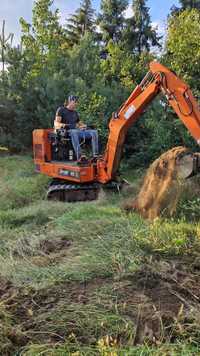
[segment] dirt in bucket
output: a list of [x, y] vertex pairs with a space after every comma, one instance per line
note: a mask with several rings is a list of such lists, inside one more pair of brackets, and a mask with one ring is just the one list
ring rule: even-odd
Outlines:
[[134, 210], [139, 212], [144, 218], [153, 219], [161, 215], [172, 216], [176, 210], [177, 204], [185, 189], [188, 189], [188, 182], [191, 179], [185, 179], [190, 176], [193, 170], [193, 154], [186, 148], [181, 146], [179, 147], [175, 147], [161, 155], [159, 158], [154, 161], [148, 170], [139, 193], [133, 200], [125, 203], [123, 207], [126, 211], [130, 211]]

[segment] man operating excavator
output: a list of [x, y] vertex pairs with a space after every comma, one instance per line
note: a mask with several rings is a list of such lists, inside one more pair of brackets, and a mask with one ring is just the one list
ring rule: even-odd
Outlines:
[[[104, 153], [93, 160], [87, 160], [84, 164], [80, 164], [75, 160], [70, 158], [71, 143], [70, 138], [62, 141], [57, 145], [56, 143], [57, 135], [54, 134], [52, 129], [42, 129], [34, 130], [33, 135], [34, 158], [35, 162], [36, 170], [53, 178], [47, 193], [49, 199], [58, 199], [64, 201], [78, 201], [93, 200], [97, 198], [101, 187], [119, 187], [119, 176], [118, 171], [126, 136], [129, 129], [142, 115], [148, 106], [158, 95], [163, 94], [168, 104], [174, 111], [183, 123], [197, 143], [200, 144], [200, 112], [199, 105], [192, 93], [188, 85], [169, 69], [156, 61], [149, 63], [149, 71], [141, 82], [137, 85], [128, 98], [117, 110], [109, 121], [109, 132], [107, 142]], [[178, 163], [181, 174], [185, 179], [200, 172], [200, 159], [199, 154], [187, 153]], [[71, 121], [64, 121], [64, 114], [58, 110], [56, 122], [68, 124]], [[76, 129], [76, 125], [78, 120], [76, 116], [71, 130]], [[65, 109], [71, 110], [71, 99]], [[96, 153], [95, 148], [93, 148], [93, 153]], [[63, 155], [63, 150], [68, 153]], [[78, 158], [80, 152], [78, 147]]]
[[70, 95], [66, 101], [65, 99], [64, 105], [58, 108], [56, 114], [54, 125], [54, 129], [57, 130], [61, 128], [66, 128], [68, 131], [71, 137], [73, 147], [78, 161], [80, 161], [84, 158], [81, 155], [80, 141], [83, 140], [83, 142], [88, 139], [91, 139], [92, 143], [92, 149], [93, 157], [98, 156], [98, 134], [97, 130], [89, 129], [85, 124], [80, 121], [79, 115], [76, 110], [77, 105], [78, 101], [78, 97], [74, 95]]

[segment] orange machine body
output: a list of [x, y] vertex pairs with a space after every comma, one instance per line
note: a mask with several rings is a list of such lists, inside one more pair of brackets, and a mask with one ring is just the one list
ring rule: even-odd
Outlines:
[[146, 108], [160, 92], [167, 98], [169, 104], [173, 109], [196, 141], [200, 144], [200, 112], [198, 104], [189, 87], [170, 70], [157, 62], [151, 62], [149, 71], [141, 83], [136, 87], [127, 100], [115, 114], [110, 121], [109, 126], [109, 134], [105, 153], [94, 162], [91, 160], [84, 165], [80, 165], [76, 162], [64, 162], [52, 161], [51, 154], [51, 143], [48, 137], [53, 130], [52, 129], [40, 130], [34, 130], [33, 135], [34, 159], [36, 166], [36, 170], [51, 177], [77, 183], [97, 182], [105, 184], [116, 178], [117, 172], [120, 162], [121, 154], [127, 132], [130, 126], [132, 126]]
[[34, 159], [36, 170], [38, 172], [43, 173], [53, 178], [56, 178], [72, 182], [79, 183], [86, 183], [95, 180], [96, 174], [96, 165], [89, 163], [83, 166], [80, 166], [72, 162], [52, 161], [51, 156], [51, 143], [49, 139], [49, 135], [55, 130], [52, 129], [37, 129], [39, 130], [34, 130], [33, 135]]

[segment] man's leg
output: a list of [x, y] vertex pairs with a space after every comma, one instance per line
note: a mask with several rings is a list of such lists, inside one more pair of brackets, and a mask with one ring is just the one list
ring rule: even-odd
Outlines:
[[92, 141], [92, 148], [93, 156], [99, 155], [98, 154], [99, 149], [98, 144], [98, 132], [95, 130], [83, 130], [83, 134], [85, 135], [85, 139], [90, 139], [91, 137]]
[[73, 147], [76, 154], [77, 160], [79, 160], [81, 156], [81, 151], [79, 142], [79, 138], [80, 130], [78, 129], [71, 129], [70, 131], [69, 129], [69, 134], [70, 132]]
[[98, 138], [98, 134], [97, 130], [90, 130], [90, 132], [92, 136], [92, 145], [93, 155], [98, 155], [99, 153], [99, 147]]

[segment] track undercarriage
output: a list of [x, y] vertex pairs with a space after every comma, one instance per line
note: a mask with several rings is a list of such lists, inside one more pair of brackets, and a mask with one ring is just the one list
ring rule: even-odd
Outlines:
[[102, 188], [115, 191], [120, 191], [124, 182], [120, 182], [113, 181], [108, 184], [103, 185], [99, 183], [80, 184], [70, 183], [69, 183], [65, 181], [53, 180], [49, 186], [47, 193], [47, 199], [50, 200], [56, 200], [66, 202], [71, 202], [90, 201], [98, 199], [98, 197], [99, 193]]

